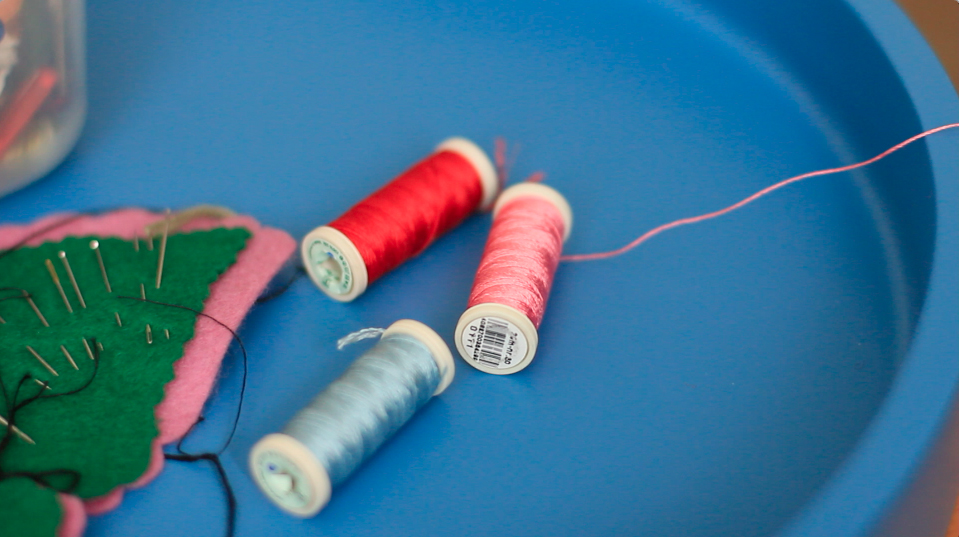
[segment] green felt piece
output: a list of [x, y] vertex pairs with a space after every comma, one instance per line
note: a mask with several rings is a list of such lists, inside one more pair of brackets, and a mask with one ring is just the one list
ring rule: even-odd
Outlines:
[[[26, 288], [50, 326], [46, 328], [25, 299], [1, 299], [18, 295], [17, 291], [0, 291], [0, 364], [0, 378], [10, 398], [24, 374], [50, 383], [46, 394], [62, 393], [79, 388], [96, 374], [89, 386], [77, 394], [39, 400], [18, 411], [15, 424], [36, 442], [35, 446], [15, 437], [0, 455], [0, 467], [4, 472], [73, 469], [82, 475], [78, 486], [72, 493], [84, 499], [104, 495], [119, 485], [132, 483], [144, 473], [151, 459], [151, 441], [158, 435], [153, 409], [164, 397], [164, 385], [174, 378], [173, 363], [182, 356], [184, 344], [192, 338], [196, 314], [185, 310], [118, 298], [122, 296], [141, 297], [141, 282], [148, 299], [202, 310], [210, 286], [235, 260], [251, 233], [238, 227], [171, 235], [168, 240], [161, 289], [155, 289], [160, 240], [154, 238], [152, 251], [141, 238], [137, 252], [132, 242], [116, 239], [100, 239], [100, 248], [113, 292], [107, 292], [97, 260], [89, 245], [93, 237], [71, 238], [33, 248], [22, 248], [0, 258], [0, 287]], [[54, 501], [29, 502], [30, 510], [0, 516], [3, 525], [11, 518], [59, 519], [59, 508]], [[69, 313], [43, 261], [52, 261], [74, 313]], [[64, 250], [87, 306], [83, 309], [58, 253]], [[82, 338], [95, 339], [103, 345], [97, 369], [85, 350]], [[20, 399], [39, 393], [42, 387], [32, 380], [23, 386]], [[29, 344], [58, 373], [56, 377], [26, 350]], [[14, 485], [6, 484], [0, 491], [0, 509], [7, 511], [7, 494]], [[74, 369], [59, 346], [64, 345], [80, 369]], [[9, 416], [9, 410], [0, 398], [0, 415]], [[146, 326], [151, 325], [153, 344], [147, 343]], [[49, 535], [53, 533], [33, 531], [15, 535]], [[122, 327], [117, 325], [115, 313], [120, 315]]]
[[60, 507], [56, 497], [56, 492], [50, 489], [40, 487], [31, 480], [23, 478], [0, 481], [0, 535], [7, 536], [54, 536], [60, 520]]

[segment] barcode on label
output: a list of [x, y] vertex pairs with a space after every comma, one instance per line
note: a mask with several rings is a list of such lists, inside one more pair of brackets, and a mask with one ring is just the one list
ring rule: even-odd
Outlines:
[[506, 323], [487, 318], [487, 323], [478, 345], [480, 351], [477, 357], [478, 361], [494, 367], [498, 367], [504, 358], [504, 352], [509, 333], [508, 326]]

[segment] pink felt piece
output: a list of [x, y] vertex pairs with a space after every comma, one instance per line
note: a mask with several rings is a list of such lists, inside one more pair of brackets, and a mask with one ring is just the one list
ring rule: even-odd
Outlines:
[[78, 497], [62, 493], [57, 495], [57, 499], [62, 511], [62, 516], [57, 531], [57, 537], [73, 537], [81, 535], [86, 525], [87, 514], [83, 503]]
[[[139, 488], [150, 482], [161, 472], [164, 462], [162, 444], [158, 437], [153, 440], [151, 446], [152, 455], [147, 469], [136, 481], [124, 487], [117, 487], [107, 494], [99, 497], [84, 500], [87, 513], [94, 515], [101, 514], [117, 507], [122, 502], [124, 491], [128, 488]], [[170, 397], [168, 392], [164, 401], [165, 403]], [[177, 377], [168, 386], [180, 378]], [[160, 405], [155, 408], [159, 409]]]
[[[180, 439], [196, 421], [213, 386], [223, 357], [232, 340], [232, 335], [210, 319], [197, 317], [194, 338], [185, 345], [183, 357], [174, 364], [175, 378], [165, 386], [165, 398], [155, 409], [160, 434], [152, 443], [153, 456], [147, 470], [133, 483], [118, 487], [106, 495], [83, 501], [87, 513], [98, 514], [113, 509], [121, 502], [124, 489], [145, 485], [159, 474], [164, 462], [161, 445]], [[210, 295], [205, 302], [204, 312], [236, 330], [253, 303], [297, 247], [294, 240], [286, 232], [262, 226], [250, 217], [236, 216], [223, 219], [199, 218], [184, 226], [183, 231], [209, 229], [219, 227], [244, 227], [251, 231], [252, 236], [234, 264], [210, 287]], [[138, 209], [125, 209], [97, 216], [55, 215], [24, 226], [0, 226], [0, 249], [10, 248], [31, 234], [61, 222], [67, 223], [32, 238], [26, 245], [33, 246], [46, 242], [58, 241], [68, 236], [82, 236], [117, 237], [130, 240], [137, 234], [142, 235], [145, 226], [164, 216]], [[79, 537], [85, 525], [85, 515], [79, 518], [75, 512], [77, 498], [61, 495], [72, 500], [61, 500], [64, 510], [64, 519], [57, 537]]]

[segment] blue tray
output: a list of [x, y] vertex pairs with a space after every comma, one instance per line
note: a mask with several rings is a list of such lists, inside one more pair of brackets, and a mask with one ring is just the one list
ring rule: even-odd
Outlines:
[[[459, 364], [456, 381], [342, 487], [319, 517], [303, 521], [286, 517], [259, 493], [246, 471], [247, 451], [259, 437], [276, 429], [346, 367], [356, 353], [334, 351], [335, 339], [353, 330], [410, 316], [434, 327], [450, 342], [489, 228], [488, 216], [477, 216], [383, 279], [352, 305], [333, 303], [303, 279], [281, 298], [254, 310], [241, 331], [250, 353], [249, 389], [236, 440], [223, 459], [239, 500], [238, 536], [548, 535], [761, 536], [942, 536], [959, 483], [955, 393], [959, 368], [959, 258], [955, 134], [943, 134], [860, 172], [809, 180], [717, 221], [669, 232], [617, 260], [560, 267], [535, 362], [520, 374], [502, 379]], [[298, 236], [330, 220], [452, 134], [469, 136], [489, 148], [496, 135], [523, 145], [513, 179], [540, 169], [573, 203], [576, 221], [568, 253], [614, 248], [656, 224], [722, 207], [786, 176], [864, 159], [913, 134], [959, 117], [956, 97], [931, 52], [892, 2], [820, 0], [767, 2], [757, 0], [572, 2], [326, 2], [89, 0], [90, 117], [84, 136], [73, 155], [51, 177], [0, 201], [3, 221], [27, 221], [49, 212], [132, 205], [181, 207], [204, 202], [226, 205]], [[219, 536], [225, 525], [225, 502], [213, 468], [170, 462], [155, 483], [128, 494], [119, 510], [90, 520], [88, 536]], [[188, 450], [216, 449], [233, 420], [242, 368], [234, 351]]]

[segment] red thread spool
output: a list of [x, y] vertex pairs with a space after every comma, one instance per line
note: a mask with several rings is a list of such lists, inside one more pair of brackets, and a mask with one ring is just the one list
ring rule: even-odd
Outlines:
[[459, 319], [454, 338], [458, 350], [467, 363], [482, 371], [503, 375], [521, 371], [533, 360], [538, 344], [538, 327], [542, 319], [563, 245], [572, 228], [572, 211], [564, 197], [548, 186], [534, 183], [523, 183], [506, 189], [496, 202], [493, 213], [493, 223], [480, 265], [476, 274], [467, 309]]
[[439, 145], [433, 153], [354, 206], [328, 225], [313, 229], [302, 241], [301, 252], [305, 267], [314, 283], [329, 296], [340, 301], [351, 301], [364, 292], [370, 283], [424, 250], [438, 237], [455, 227], [476, 210], [489, 208], [499, 191], [499, 183], [495, 168], [483, 150], [465, 138], [450, 138]]

